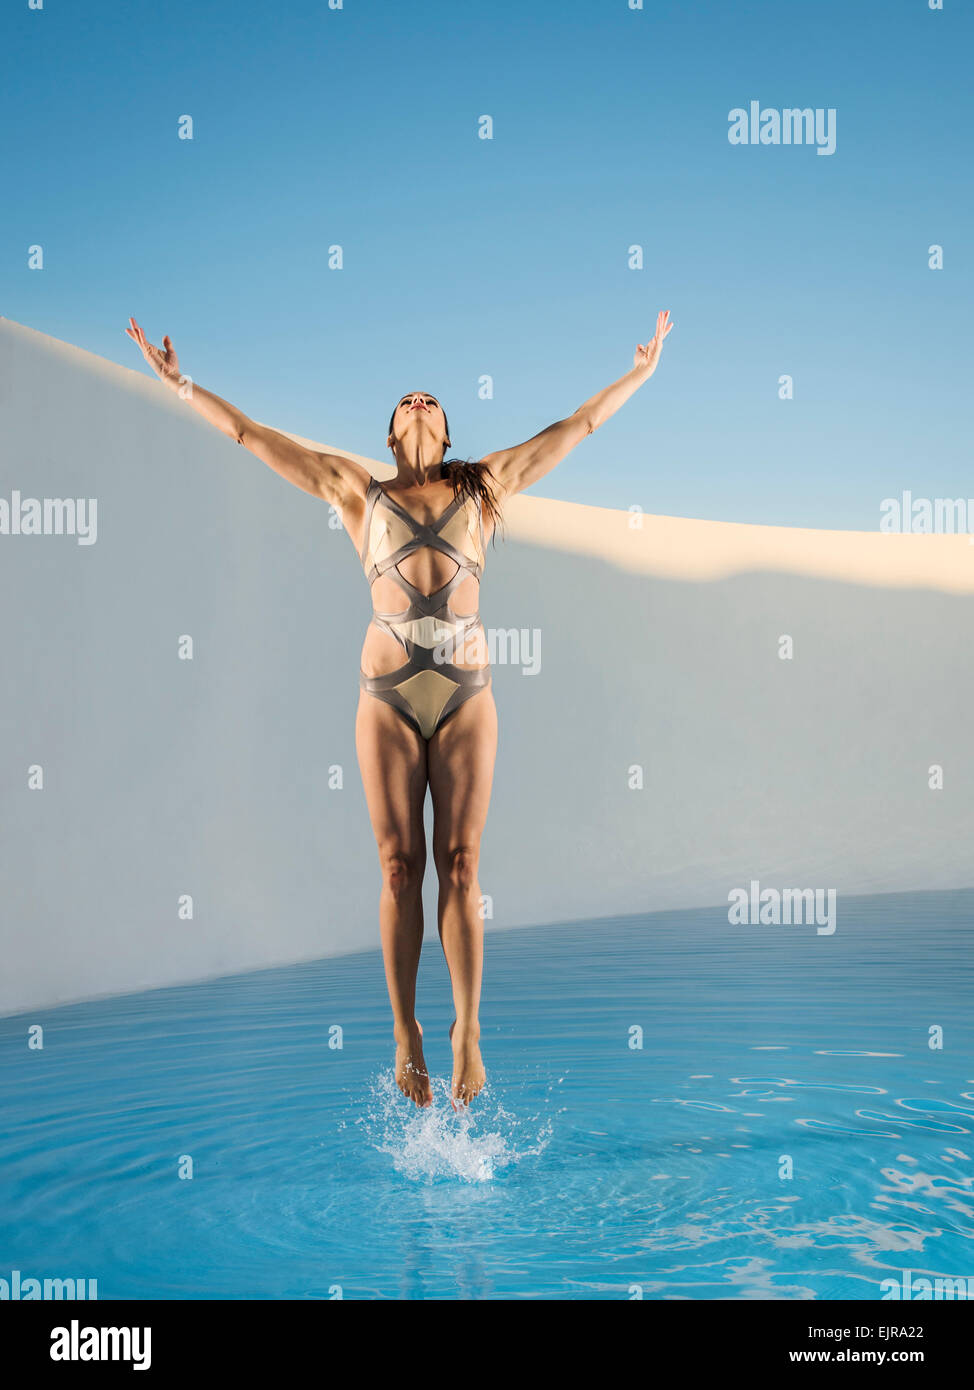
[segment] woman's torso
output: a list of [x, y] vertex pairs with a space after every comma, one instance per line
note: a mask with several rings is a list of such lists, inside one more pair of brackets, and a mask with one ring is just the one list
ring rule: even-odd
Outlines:
[[487, 638], [479, 618], [479, 578], [483, 571], [488, 530], [479, 501], [464, 496], [455, 501], [451, 485], [425, 490], [422, 497], [403, 491], [388, 492], [373, 479], [366, 497], [363, 544], [360, 554], [367, 579], [370, 575], [374, 619], [367, 628], [360, 664], [365, 676], [384, 675], [397, 669], [407, 658], [397, 634], [428, 647], [435, 641], [439, 655], [461, 668], [480, 669], [488, 664]]

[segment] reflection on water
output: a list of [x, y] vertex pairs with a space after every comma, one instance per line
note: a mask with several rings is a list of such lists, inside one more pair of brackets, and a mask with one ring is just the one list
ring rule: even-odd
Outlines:
[[[974, 1275], [974, 1081], [972, 1077], [971, 928], [974, 891], [847, 900], [837, 934], [824, 938], [771, 927], [730, 927], [720, 909], [494, 934], [489, 938], [482, 1039], [490, 1086], [466, 1113], [449, 1105], [449, 986], [434, 934], [423, 956], [419, 1001], [436, 1104], [419, 1112], [396, 1091], [381, 961], [375, 953], [0, 1020], [0, 1272], [98, 1278], [101, 1297], [594, 1298], [879, 1298], [883, 1278]], [[45, 1025], [44, 1051], [27, 1051], [26, 1028]]]

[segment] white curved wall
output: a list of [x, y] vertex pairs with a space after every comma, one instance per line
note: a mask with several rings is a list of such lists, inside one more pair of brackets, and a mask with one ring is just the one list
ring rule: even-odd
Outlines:
[[[98, 542], [82, 547], [69, 537], [0, 536], [4, 626], [0, 760], [0, 1013], [377, 946], [377, 867], [353, 750], [358, 656], [369, 611], [367, 587], [348, 537], [329, 526], [329, 512], [205, 424], [145, 373], [126, 370], [8, 321], [0, 321], [0, 495], [98, 498]], [[487, 626], [541, 631], [541, 672], [494, 669], [502, 737], [481, 875], [500, 927], [726, 902], [728, 891], [755, 878], [768, 886], [833, 887], [843, 894], [974, 885], [974, 743], [969, 732], [974, 669], [974, 552], [964, 538], [825, 533], [648, 517], [637, 532], [624, 514], [522, 496], [509, 509], [510, 539], [490, 551], [481, 608]], [[176, 659], [180, 635], [193, 636], [195, 660]], [[944, 790], [930, 791], [927, 769], [944, 766]], [[778, 659], [780, 634], [794, 638], [794, 660]], [[194, 920], [179, 920], [176, 900], [190, 893]], [[44, 790], [28, 789], [28, 767], [43, 767]], [[630, 789], [629, 767], [644, 768], [643, 790]], [[328, 788], [332, 766], [343, 769], [343, 788]]]

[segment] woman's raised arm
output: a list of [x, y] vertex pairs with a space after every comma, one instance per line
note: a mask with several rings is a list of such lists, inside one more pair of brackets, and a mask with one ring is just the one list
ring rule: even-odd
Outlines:
[[661, 311], [658, 316], [655, 337], [646, 345], [638, 344], [632, 370], [588, 400], [570, 416], [555, 423], [522, 444], [486, 455], [482, 461], [488, 465], [501, 491], [508, 496], [528, 487], [553, 469], [577, 444], [616, 412], [620, 407], [654, 372], [658, 363], [663, 341], [673, 326], [669, 319], [669, 311]]
[[258, 424], [228, 402], [199, 386], [181, 374], [176, 354], [168, 334], [163, 338], [163, 351], [148, 342], [142, 329], [132, 317], [126, 332], [140, 347], [146, 361], [164, 384], [175, 390], [205, 419], [230, 438], [242, 445], [292, 484], [340, 509], [364, 496], [371, 475], [358, 464], [339, 455], [313, 450], [268, 427]]

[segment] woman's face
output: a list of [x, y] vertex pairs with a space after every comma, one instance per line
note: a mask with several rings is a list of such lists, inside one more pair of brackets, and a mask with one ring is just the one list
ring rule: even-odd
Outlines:
[[412, 392], [401, 398], [394, 412], [388, 442], [391, 446], [393, 438], [401, 441], [411, 433], [423, 438], [431, 436], [435, 442], [445, 447], [448, 443], [446, 419], [444, 411], [435, 397], [425, 392]]

